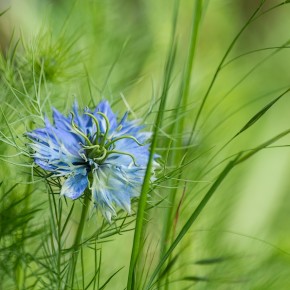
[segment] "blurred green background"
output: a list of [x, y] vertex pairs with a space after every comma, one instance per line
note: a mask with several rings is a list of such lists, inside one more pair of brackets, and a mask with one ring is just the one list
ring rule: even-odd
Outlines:
[[[20, 38], [17, 55], [26, 86], [29, 92], [29, 62], [42, 63], [47, 83], [46, 91], [41, 92], [42, 101], [49, 92], [50, 98], [42, 109], [50, 117], [50, 105], [54, 106], [66, 113], [75, 99], [83, 106], [96, 104], [103, 96], [115, 104], [114, 109], [121, 113], [130, 107], [140, 117], [144, 116], [153, 102], [159, 97], [162, 85], [162, 75], [170, 38], [174, 2], [166, 0], [85, 0], [81, 1], [61, 0], [48, 1], [26, 0], [0, 0], [0, 11], [10, 8], [0, 19], [0, 47], [4, 56], [8, 54]], [[235, 169], [210, 202], [183, 242], [180, 248], [181, 253], [172, 270], [170, 289], [290, 289], [290, 220], [289, 138], [285, 137], [274, 145], [288, 145], [275, 148], [268, 148]], [[290, 75], [289, 69], [290, 53], [288, 48], [278, 49], [290, 40], [290, 5], [281, 5], [250, 24], [234, 47], [225, 63], [242, 54], [247, 54], [227, 64], [220, 72], [203, 110], [194, 141], [195, 145], [189, 153], [193, 156], [202, 155], [185, 170], [184, 178], [189, 180], [177, 229], [181, 226], [201, 198], [203, 187], [211, 182], [221, 167], [207, 174], [202, 174], [218, 162], [239, 151], [253, 148], [276, 135], [289, 127], [289, 94], [285, 96], [266, 113], [258, 123], [236, 139], [219, 154], [214, 161], [210, 161], [213, 154], [245, 125], [248, 120], [262, 108], [289, 87]], [[184, 136], [185, 142], [192, 127], [193, 119], [215, 71], [231, 41], [252, 14], [260, 1], [244, 0], [216, 0], [203, 2], [203, 11], [192, 75]], [[105, 278], [121, 267], [126, 266], [110, 282], [107, 289], [125, 289], [133, 232], [117, 235], [103, 246], [103, 259], [102, 274]], [[167, 107], [171, 109], [175, 107], [179, 80], [187, 57], [195, 1], [180, 0], [177, 28], [177, 52], [175, 69]], [[153, 257], [162, 229], [162, 207], [153, 210], [149, 225], [150, 239], [153, 245], [148, 254]], [[9, 183], [22, 182], [26, 179], [13, 166], [2, 162], [1, 178]], [[16, 89], [19, 83], [15, 68], [2, 60], [1, 73]], [[3, 85], [1, 104], [6, 107], [7, 102], [19, 106], [12, 95]], [[46, 200], [46, 195], [36, 188], [33, 199]], [[270, 0], [263, 7], [264, 11], [282, 2]], [[156, 115], [154, 111], [146, 121], [149, 126]], [[2, 144], [2, 156], [10, 151]], [[166, 194], [166, 188], [160, 188], [158, 195]], [[20, 135], [24, 126], [16, 127]], [[16, 107], [20, 115], [24, 108]], [[1, 128], [6, 126], [2, 118]], [[179, 280], [191, 276], [191, 280]], [[10, 122], [16, 119], [14, 114]], [[166, 130], [166, 120], [163, 125]]]

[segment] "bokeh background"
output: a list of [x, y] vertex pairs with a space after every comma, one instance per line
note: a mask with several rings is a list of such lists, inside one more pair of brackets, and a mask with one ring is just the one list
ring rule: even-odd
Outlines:
[[[43, 112], [50, 116], [52, 106], [67, 113], [76, 98], [81, 106], [94, 105], [103, 97], [108, 98], [120, 113], [129, 108], [139, 117], [147, 116], [150, 107], [160, 95], [163, 79], [163, 71], [170, 39], [174, 1], [162, 0], [90, 0], [76, 1], [66, 0], [18, 1], [0, 0], [0, 11], [9, 10], [0, 17], [0, 46], [3, 56], [8, 55], [19, 39], [17, 53], [24, 82], [29, 91], [30, 63], [42, 63], [48, 87], [40, 93], [43, 101], [49, 92], [49, 102], [44, 103]], [[172, 269], [170, 289], [288, 289], [290, 282], [290, 190], [289, 175], [290, 167], [289, 138], [285, 137], [236, 168], [216, 193], [178, 249], [180, 256]], [[206, 174], [211, 167], [235, 153], [253, 148], [289, 128], [289, 94], [285, 95], [252, 127], [233, 141], [212, 161], [211, 157], [261, 109], [290, 86], [290, 52], [286, 42], [290, 40], [290, 6], [285, 4], [278, 7], [260, 17], [248, 26], [233, 48], [217, 78], [201, 116], [195, 136], [194, 145], [190, 151], [191, 156], [202, 156], [185, 169], [184, 178], [187, 189], [177, 229], [181, 226], [201, 198], [204, 186], [211, 183], [220, 170], [220, 166]], [[184, 134], [182, 138], [186, 141], [198, 108], [216, 69], [230, 43], [256, 9], [260, 1], [244, 0], [203, 1], [203, 9], [195, 58], [193, 64]], [[125, 266], [108, 284], [107, 289], [125, 289], [133, 232], [128, 231], [103, 244], [102, 271], [104, 279], [118, 269]], [[195, 1], [181, 0], [179, 6], [177, 29], [177, 48], [176, 61], [167, 106], [168, 110], [175, 107], [178, 86], [188, 51]], [[165, 204], [153, 210], [148, 229], [152, 246], [148, 255], [154, 256], [163, 226], [162, 217], [162, 208], [171, 205]], [[17, 182], [23, 183], [27, 178], [17, 166], [1, 161], [0, 176], [8, 185]], [[24, 109], [4, 85], [0, 98], [2, 108], [8, 112], [7, 102], [20, 112], [11, 116], [11, 122], [16, 121]], [[19, 82], [15, 68], [7, 63], [3, 57], [0, 72], [16, 89]], [[47, 195], [42, 192], [45, 188], [37, 185], [34, 189], [32, 200], [43, 202], [41, 214], [45, 220]], [[261, 9], [264, 11], [284, 1], [268, 0]], [[1, 156], [14, 151], [1, 143]], [[149, 127], [156, 114], [155, 108], [145, 121]], [[166, 187], [157, 189], [158, 198], [166, 195]], [[25, 127], [16, 123], [15, 129], [19, 136]], [[161, 140], [159, 154], [164, 153]], [[92, 219], [90, 227], [94, 227], [96, 221]], [[6, 126], [2, 117], [1, 128]], [[166, 119], [163, 125], [166, 130]]]

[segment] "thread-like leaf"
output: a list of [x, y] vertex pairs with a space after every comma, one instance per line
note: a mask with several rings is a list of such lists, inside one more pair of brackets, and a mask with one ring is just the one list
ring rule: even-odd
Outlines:
[[122, 267], [119, 269], [111, 275], [99, 289], [100, 290], [106, 289], [105, 288], [107, 285], [116, 274], [121, 271], [124, 267]]
[[4, 15], [4, 14], [10, 10], [10, 7], [5, 10], [1, 12], [0, 13], [0, 17]]
[[245, 131], [255, 124], [270, 108], [277, 102], [287, 93], [290, 91], [290, 89], [288, 89], [285, 91], [280, 95], [265, 106], [249, 120], [242, 128], [232, 139], [236, 138], [239, 135], [243, 132]]
[[145, 175], [144, 180], [142, 187], [139, 201], [138, 208], [134, 238], [129, 271], [127, 289], [129, 290], [134, 289], [134, 271], [140, 251], [144, 222], [145, 213], [147, 204], [147, 195], [150, 189], [150, 183], [152, 171], [152, 167], [155, 151], [157, 144], [157, 139], [163, 118], [163, 114], [166, 102], [168, 89], [175, 56], [176, 49], [174, 44], [170, 51], [165, 70], [165, 77], [163, 89], [162, 93], [158, 112], [154, 126], [154, 131], [151, 146], [149, 158]]
[[138, 209], [133, 244], [129, 269], [127, 286], [127, 290], [131, 290], [134, 289], [135, 269], [140, 252], [141, 246], [142, 237], [144, 228], [144, 221], [147, 204], [147, 195], [150, 189], [150, 183], [152, 172], [152, 166], [156, 148], [157, 144], [157, 139], [162, 122], [169, 88], [170, 84], [171, 76], [175, 59], [176, 50], [175, 37], [176, 22], [177, 16], [177, 12], [175, 9], [174, 14], [174, 22], [171, 36], [171, 40], [170, 47], [164, 72], [164, 80], [163, 85], [158, 112], [154, 125], [154, 130], [151, 145], [149, 158], [145, 175], [141, 191], [138, 205]]
[[231, 171], [236, 164], [236, 162], [240, 156], [239, 154], [237, 157], [228, 163], [228, 164], [220, 174], [208, 191], [195, 210], [189, 218], [172, 244], [171, 245], [158, 264], [155, 269], [152, 275], [146, 288], [146, 289], [150, 289], [152, 287], [156, 277], [162, 268], [162, 267], [173, 251], [177, 246], [183, 238], [190, 228], [194, 222], [199, 216], [202, 211], [214, 193], [216, 191], [223, 181]]

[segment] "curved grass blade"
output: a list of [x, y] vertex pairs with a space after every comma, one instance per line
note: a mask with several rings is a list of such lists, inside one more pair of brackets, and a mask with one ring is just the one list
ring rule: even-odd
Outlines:
[[122, 267], [119, 269], [110, 276], [106, 281], [99, 289], [100, 290], [106, 289], [105, 288], [107, 285], [116, 274], [121, 271], [124, 267]]
[[232, 139], [232, 140], [255, 124], [273, 105], [281, 99], [284, 95], [290, 91], [290, 88], [289, 88], [280, 95], [265, 106], [249, 120], [242, 128]]
[[151, 171], [153, 162], [153, 158], [155, 153], [155, 149], [157, 145], [158, 132], [162, 122], [164, 109], [165, 107], [171, 74], [175, 57], [176, 50], [175, 45], [173, 45], [169, 54], [168, 61], [165, 70], [165, 78], [163, 90], [161, 98], [157, 117], [154, 126], [154, 132], [152, 140], [150, 153], [147, 168], [142, 187], [139, 201], [138, 208], [134, 238], [129, 271], [127, 289], [129, 290], [134, 289], [134, 276], [135, 268], [138, 258], [141, 247], [141, 243], [143, 230], [145, 213], [147, 204], [147, 193], [149, 192], [150, 188]]
[[268, 146], [282, 138], [287, 135], [290, 134], [290, 129], [284, 131], [272, 138], [265, 142], [259, 146], [255, 148], [245, 155], [240, 158], [236, 163], [237, 164], [241, 163], [245, 161], [251, 157], [255, 154], [263, 149], [268, 147]]
[[[195, 55], [197, 43], [198, 34], [201, 20], [203, 6], [201, 0], [195, 2], [193, 14], [192, 29], [190, 39], [190, 44], [188, 54], [186, 61], [186, 66], [183, 78], [184, 80], [181, 84], [181, 88], [180, 95], [178, 98], [178, 103], [176, 106], [176, 112], [174, 112], [175, 117], [181, 115], [180, 120], [174, 122], [171, 129], [171, 134], [175, 132], [178, 134], [178, 132], [184, 132], [185, 114], [182, 114], [184, 109], [187, 107], [190, 84], [192, 76], [193, 66]], [[168, 201], [172, 206], [167, 209], [165, 216], [165, 223], [164, 228], [161, 239], [161, 245], [165, 245], [161, 247], [160, 254], [161, 258], [167, 249], [167, 245], [174, 237], [172, 234], [172, 223], [174, 218], [175, 206], [174, 206], [177, 193], [179, 185], [179, 181], [177, 182], [176, 188], [170, 190], [168, 197]], [[178, 164], [183, 157], [183, 150], [173, 150], [171, 159], [174, 165]], [[183, 142], [182, 138], [179, 138], [176, 143], [176, 147], [181, 147]], [[181, 179], [181, 172], [178, 178]], [[168, 262], [170, 265], [170, 258]], [[165, 286], [165, 290], [168, 288]], [[166, 276], [166, 281], [168, 278]], [[168, 285], [167, 283], [164, 285]]]
[[142, 237], [144, 230], [144, 220], [147, 204], [147, 195], [150, 189], [151, 172], [155, 150], [157, 146], [157, 139], [162, 122], [167, 98], [168, 92], [170, 85], [171, 76], [175, 59], [176, 51], [175, 35], [177, 18], [177, 8], [174, 11], [174, 22], [171, 37], [171, 42], [164, 73], [164, 81], [160, 101], [158, 112], [154, 125], [154, 131], [151, 146], [149, 158], [145, 175], [142, 187], [138, 205], [138, 209], [136, 221], [136, 226], [134, 236], [133, 244], [129, 269], [127, 286], [127, 290], [131, 290], [134, 289], [135, 280], [135, 269], [141, 248]]
[[287, 41], [284, 45], [280, 46], [267, 47], [265, 48], [255, 49], [239, 55], [231, 59], [220, 68], [222, 69], [224, 68], [233, 62], [243, 57], [259, 52], [272, 50], [279, 51], [283, 49], [289, 49], [290, 47], [288, 44], [289, 44], [289, 41]]
[[5, 13], [9, 11], [11, 7], [8, 7], [7, 9], [1, 12], [0, 13], [0, 17], [4, 15]]
[[260, 4], [245, 24], [234, 38], [230, 44], [224, 55], [217, 68], [208, 88], [203, 98], [194, 121], [189, 140], [189, 143], [191, 143], [199, 118], [203, 110], [205, 104], [214, 84], [221, 69], [226, 59], [237, 41], [242, 34], [249, 25], [255, 18], [255, 17], [258, 13], [262, 7], [266, 0], [262, 0]]
[[154, 285], [156, 276], [158, 275], [164, 264], [170, 256], [176, 247], [183, 238], [190, 228], [194, 222], [199, 216], [202, 211], [209, 201], [212, 196], [219, 187], [223, 181], [235, 166], [237, 161], [241, 154], [239, 154], [236, 158], [229, 162], [228, 164], [221, 173], [213, 184], [208, 191], [195, 210], [185, 224], [176, 238], [162, 258], [156, 267], [147, 285], [146, 290], [150, 289]]

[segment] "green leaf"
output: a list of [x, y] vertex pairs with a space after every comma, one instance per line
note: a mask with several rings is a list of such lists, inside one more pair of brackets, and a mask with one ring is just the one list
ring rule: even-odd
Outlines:
[[220, 174], [208, 191], [195, 210], [184, 225], [180, 232], [176, 238], [162, 258], [161, 258], [152, 275], [146, 288], [146, 289], [150, 289], [153, 285], [156, 277], [162, 268], [164, 264], [170, 256], [173, 251], [177, 246], [183, 238], [190, 228], [194, 222], [199, 216], [204, 208], [207, 204], [212, 196], [221, 184], [223, 180], [224, 180], [234, 167], [235, 166], [237, 161], [240, 156], [240, 153], [236, 158], [229, 162], [228, 164]]
[[193, 264], [200, 265], [210, 265], [225, 262], [223, 261], [229, 260], [229, 257], [216, 257], [218, 258], [214, 258], [202, 259], [197, 261]]
[[123, 269], [125, 267], [122, 267], [119, 269], [109, 277], [106, 281], [99, 289], [99, 290], [103, 290], [115, 275]]
[[[144, 223], [147, 204], [147, 195], [150, 189], [150, 183], [152, 173], [152, 169], [153, 161], [157, 144], [157, 138], [159, 134], [159, 128], [161, 128], [168, 92], [170, 85], [171, 75], [173, 70], [173, 66], [175, 61], [176, 52], [175, 33], [175, 28], [176, 22], [174, 22], [172, 33], [171, 43], [164, 72], [164, 80], [163, 85], [158, 112], [154, 125], [154, 129], [150, 151], [149, 158], [143, 183], [139, 200], [138, 207], [134, 237], [128, 276], [127, 290], [131, 290], [134, 289], [135, 269], [142, 246], [141, 245], [143, 235], [144, 227]], [[174, 11], [174, 15], [177, 13]]]
[[275, 99], [273, 100], [264, 107], [249, 120], [242, 128], [232, 139], [232, 140], [255, 124], [273, 105], [281, 99], [284, 95], [290, 91], [290, 89], [288, 89], [285, 91]]
[[0, 17], [4, 15], [4, 14], [10, 10], [10, 7], [5, 10], [1, 12], [0, 13]]

